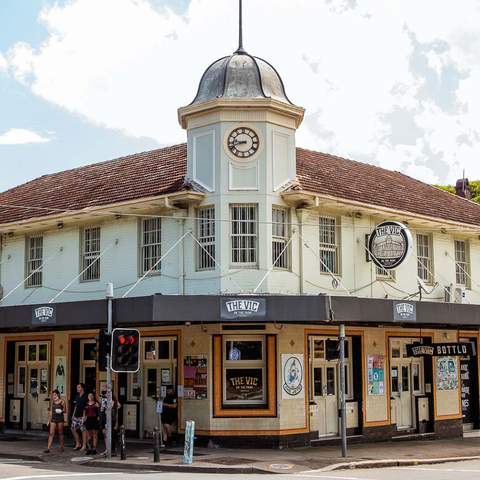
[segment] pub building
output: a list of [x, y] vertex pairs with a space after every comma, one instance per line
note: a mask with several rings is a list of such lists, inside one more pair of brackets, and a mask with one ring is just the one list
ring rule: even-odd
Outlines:
[[178, 393], [178, 434], [184, 432], [185, 420], [195, 420], [199, 442], [211, 440], [220, 445], [257, 445], [270, 447], [314, 444], [339, 437], [339, 376], [338, 343], [339, 323], [346, 324], [346, 389], [348, 434], [366, 441], [421, 435], [434, 438], [462, 436], [465, 430], [479, 428], [478, 350], [480, 317], [480, 205], [395, 172], [362, 163], [296, 147], [296, 134], [305, 112], [288, 98], [281, 76], [271, 64], [246, 52], [241, 43], [235, 52], [210, 64], [203, 75], [193, 102], [177, 111], [180, 124], [186, 131], [186, 143], [48, 175], [0, 193], [0, 425], [12, 430], [45, 429], [51, 389], [56, 388], [71, 402], [77, 382], [85, 382], [89, 391], [101, 392], [107, 379], [97, 360], [97, 337], [107, 321], [106, 283], [114, 283], [113, 320], [116, 327], [135, 327], [141, 331], [141, 366], [136, 374], [114, 374], [114, 390], [122, 405], [120, 419], [130, 436], [149, 437], [158, 419], [156, 402], [172, 384]]

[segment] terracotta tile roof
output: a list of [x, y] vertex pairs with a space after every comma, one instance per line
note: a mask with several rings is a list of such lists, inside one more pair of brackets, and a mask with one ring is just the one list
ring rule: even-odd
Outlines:
[[[4, 192], [0, 194], [0, 224], [29, 219], [70, 210], [76, 210], [181, 191], [190, 188], [185, 184], [187, 147], [185, 143], [125, 157], [44, 176]], [[297, 175], [301, 189], [311, 192], [418, 214], [469, 224], [480, 225], [480, 205], [440, 190], [400, 173], [322, 153], [297, 148]], [[3, 205], [16, 205], [15, 209]], [[17, 206], [36, 207], [26, 209]]]
[[[4, 192], [0, 194], [0, 223], [7, 223], [57, 213], [61, 210], [78, 210], [89, 207], [109, 204], [185, 190], [184, 179], [186, 172], [186, 161], [187, 151], [186, 144], [169, 147], [123, 157], [117, 159], [43, 176]], [[5, 208], [5, 204], [9, 205], [41, 207], [33, 209]], [[54, 210], [42, 210], [45, 208], [53, 208]]]
[[324, 194], [378, 206], [467, 224], [480, 225], [480, 205], [473, 202], [449, 193], [398, 172], [388, 170], [371, 165], [313, 151], [302, 149], [297, 149], [297, 176], [303, 190]]

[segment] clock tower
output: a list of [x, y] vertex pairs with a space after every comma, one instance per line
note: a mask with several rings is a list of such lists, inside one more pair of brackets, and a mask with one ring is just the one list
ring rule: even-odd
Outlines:
[[[304, 109], [293, 104], [287, 96], [283, 82], [277, 70], [268, 62], [247, 52], [243, 46], [242, 17], [242, 0], [240, 1], [239, 47], [233, 54], [219, 59], [210, 65], [201, 78], [197, 93], [192, 103], [178, 110], [179, 123], [187, 132], [188, 144], [187, 177], [195, 187], [205, 192], [210, 204], [215, 206], [215, 218], [224, 220], [230, 218], [229, 205], [252, 204], [258, 206], [259, 254], [256, 262], [258, 271], [269, 268], [269, 240], [271, 233], [266, 226], [271, 220], [272, 205], [281, 203], [281, 193], [296, 177], [296, 158], [295, 133], [304, 118]], [[223, 230], [222, 241], [217, 244], [225, 251], [220, 255], [224, 265], [232, 264], [226, 249], [229, 226], [227, 222], [222, 222], [218, 229]]]

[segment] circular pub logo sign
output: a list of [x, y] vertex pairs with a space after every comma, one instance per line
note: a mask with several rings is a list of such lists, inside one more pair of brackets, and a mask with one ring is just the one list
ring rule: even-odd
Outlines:
[[302, 365], [297, 357], [292, 356], [285, 362], [284, 369], [284, 383], [283, 388], [288, 395], [295, 396], [299, 394], [302, 390], [302, 380], [303, 376]]
[[413, 243], [411, 234], [407, 227], [400, 222], [390, 221], [386, 221], [376, 226], [369, 239], [369, 251], [371, 258], [376, 265], [386, 270], [394, 269], [400, 265], [407, 258], [411, 252]]

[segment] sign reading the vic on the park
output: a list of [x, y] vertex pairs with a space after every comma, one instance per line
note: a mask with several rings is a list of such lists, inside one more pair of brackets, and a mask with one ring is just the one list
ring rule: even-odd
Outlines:
[[219, 300], [221, 301], [220, 312], [220, 316], [222, 320], [239, 320], [243, 319], [260, 320], [266, 317], [266, 298], [248, 297], [223, 297]]
[[370, 257], [375, 264], [381, 268], [387, 270], [394, 269], [403, 263], [412, 251], [412, 235], [406, 226], [401, 223], [393, 221], [385, 221], [376, 226], [374, 230], [370, 235], [368, 245]]
[[55, 306], [48, 305], [46, 306], [32, 307], [32, 325], [41, 325], [56, 324], [56, 313]]

